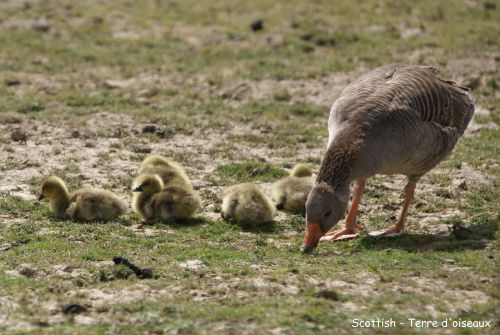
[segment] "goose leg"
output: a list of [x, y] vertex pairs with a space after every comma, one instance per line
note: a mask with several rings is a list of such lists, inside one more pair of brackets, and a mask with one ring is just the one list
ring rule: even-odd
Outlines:
[[325, 234], [319, 241], [336, 241], [345, 239], [349, 239], [354, 238], [359, 236], [358, 231], [365, 229], [363, 226], [356, 223], [356, 218], [357, 210], [359, 206], [362, 195], [365, 187], [366, 181], [365, 179], [356, 180], [353, 198], [351, 206], [345, 221], [345, 227], [339, 230]]
[[402, 210], [399, 218], [397, 224], [393, 225], [385, 230], [375, 231], [368, 234], [371, 236], [375, 236], [388, 237], [397, 236], [401, 234], [404, 228], [407, 217], [409, 206], [413, 199], [416, 186], [416, 181], [408, 181], [404, 189], [405, 197]]

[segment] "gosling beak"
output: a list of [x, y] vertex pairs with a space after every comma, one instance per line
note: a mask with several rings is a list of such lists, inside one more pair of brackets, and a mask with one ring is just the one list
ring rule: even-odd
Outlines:
[[143, 190], [142, 186], [139, 186], [135, 188], [131, 191], [136, 192], [142, 192]]
[[45, 197], [43, 193], [38, 196], [38, 201], [40, 201], [44, 199], [45, 199]]
[[306, 225], [306, 232], [301, 250], [304, 253], [308, 253], [312, 251], [317, 245], [320, 239], [324, 234], [321, 229], [319, 223], [311, 223], [307, 222]]

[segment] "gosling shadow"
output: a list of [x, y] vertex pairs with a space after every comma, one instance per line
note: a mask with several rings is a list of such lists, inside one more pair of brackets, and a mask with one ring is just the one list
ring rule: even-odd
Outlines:
[[171, 228], [176, 229], [183, 229], [210, 223], [211, 222], [207, 219], [202, 217], [191, 217], [189, 218], [177, 219], [158, 221], [154, 222], [153, 225], [165, 225]]
[[239, 225], [243, 231], [253, 233], [266, 233], [270, 234], [275, 233], [279, 231], [279, 229], [276, 222], [272, 221], [273, 222], [264, 223], [260, 225]]

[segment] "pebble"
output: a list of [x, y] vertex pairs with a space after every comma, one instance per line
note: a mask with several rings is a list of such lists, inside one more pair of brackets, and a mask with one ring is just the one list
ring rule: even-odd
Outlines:
[[258, 20], [253, 21], [250, 26], [252, 31], [259, 31], [263, 29], [263, 21], [260, 19], [256, 19]]
[[26, 133], [25, 132], [18, 129], [17, 129], [12, 132], [10, 137], [11, 139], [12, 140], [18, 142], [26, 142], [28, 137]]
[[62, 311], [63, 313], [64, 314], [77, 314], [81, 313], [89, 311], [88, 310], [86, 307], [79, 304], [69, 304], [64, 306], [63, 307]]

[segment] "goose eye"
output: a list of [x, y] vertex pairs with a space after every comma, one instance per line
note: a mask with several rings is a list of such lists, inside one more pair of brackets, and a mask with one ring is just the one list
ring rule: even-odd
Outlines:
[[327, 211], [324, 216], [327, 217], [331, 215], [331, 211]]

